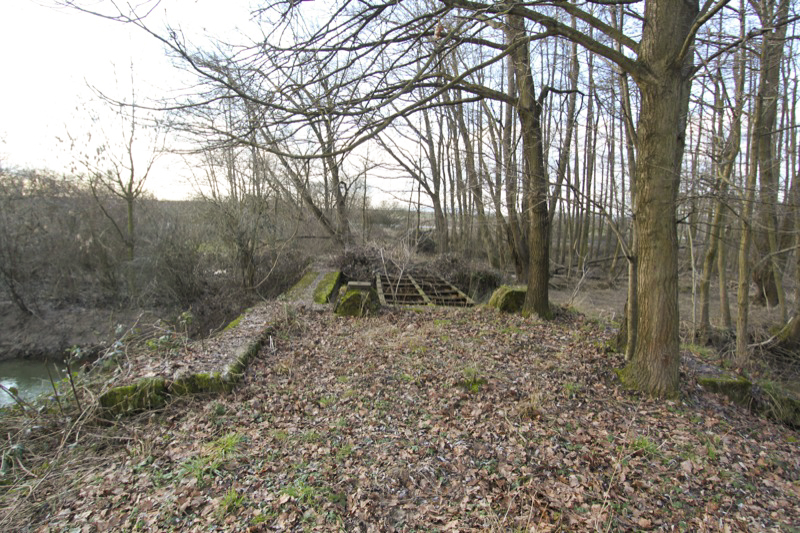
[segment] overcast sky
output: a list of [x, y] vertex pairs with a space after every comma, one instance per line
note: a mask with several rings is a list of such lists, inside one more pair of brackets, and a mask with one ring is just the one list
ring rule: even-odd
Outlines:
[[[1, 0], [0, 5], [0, 136], [0, 160], [4, 166], [62, 171], [68, 167], [71, 156], [57, 137], [64, 138], [67, 131], [76, 138], [84, 135], [89, 126], [83, 119], [86, 108], [97, 109], [101, 104], [89, 86], [93, 85], [109, 95], [128, 95], [131, 64], [136, 77], [136, 97], [158, 96], [165, 91], [180, 88], [181, 76], [171, 65], [158, 42], [135, 28], [55, 6], [55, 0]], [[156, 23], [167, 18], [200, 40], [202, 34], [229, 36], [241, 25], [246, 27], [249, 16], [249, 0], [162, 0], [152, 17]], [[176, 158], [163, 158], [149, 183], [149, 189], [161, 198], [181, 198], [189, 191], [174, 176], [181, 173]]]

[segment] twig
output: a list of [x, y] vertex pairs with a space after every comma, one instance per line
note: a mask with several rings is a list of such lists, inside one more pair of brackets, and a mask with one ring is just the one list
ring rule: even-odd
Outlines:
[[63, 417], [64, 413], [63, 408], [52, 374], [48, 365], [48, 361], [45, 361], [45, 367], [47, 370], [50, 382], [54, 391], [54, 394], [59, 407], [60, 412]]
[[71, 354], [65, 360], [65, 362], [67, 367], [69, 383], [70, 383], [73, 393], [76, 404], [80, 413], [84, 413], [78, 397], [76, 389], [74, 383], [73, 374], [71, 368], [70, 362]]
[[0, 388], [8, 394], [20, 407], [24, 409], [26, 408], [32, 411], [36, 411], [34, 407], [30, 403], [26, 401], [21, 398], [16, 394], [0, 382]]
[[19, 457], [15, 457], [17, 463], [22, 470], [29, 476], [38, 479], [38, 477], [24, 466]]
[[580, 279], [573, 290], [568, 303], [569, 306], [573, 306], [581, 287], [587, 278], [588, 274], [591, 270], [590, 268], [585, 268], [583, 273]]

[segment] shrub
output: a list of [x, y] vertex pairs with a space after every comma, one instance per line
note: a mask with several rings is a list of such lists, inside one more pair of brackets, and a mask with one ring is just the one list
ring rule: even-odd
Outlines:
[[392, 268], [391, 263], [386, 261], [386, 255], [381, 253], [381, 249], [377, 247], [368, 245], [349, 248], [335, 259], [335, 266], [345, 277], [348, 281], [372, 281], [376, 273], [383, 271], [384, 267]]
[[428, 273], [440, 276], [477, 301], [487, 299], [502, 283], [502, 275], [497, 271], [480, 266], [454, 253], [447, 253], [439, 256], [425, 267]]

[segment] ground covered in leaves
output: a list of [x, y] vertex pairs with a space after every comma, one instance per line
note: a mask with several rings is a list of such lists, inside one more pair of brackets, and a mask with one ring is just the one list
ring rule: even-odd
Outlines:
[[4, 427], [3, 437], [21, 448], [3, 456], [7, 483], [0, 488], [1, 530], [62, 531], [144, 530], [149, 531], [560, 531], [564, 530], [795, 531], [800, 521], [800, 458], [797, 432], [751, 414], [699, 389], [689, 371], [683, 374], [683, 395], [674, 401], [652, 400], [622, 389], [613, 371], [624, 363], [617, 355], [604, 353], [604, 341], [612, 333], [601, 323], [564, 311], [552, 322], [497, 313], [490, 309], [433, 309], [384, 311], [380, 316], [363, 319], [338, 318], [324, 312], [277, 303], [280, 326], [272, 344], [252, 364], [232, 394], [178, 399], [165, 409], [106, 425], [88, 419], [59, 433], [45, 427]]

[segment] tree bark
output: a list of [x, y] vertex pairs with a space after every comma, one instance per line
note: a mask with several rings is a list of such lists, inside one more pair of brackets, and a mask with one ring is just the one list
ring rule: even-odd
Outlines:
[[780, 72], [787, 27], [783, 22], [788, 14], [790, 0], [780, 0], [777, 11], [773, 11], [774, 2], [761, 1], [759, 15], [763, 28], [775, 28], [764, 35], [762, 48], [759, 77], [759, 85], [757, 97], [761, 104], [760, 111], [756, 117], [753, 132], [757, 145], [757, 158], [759, 181], [759, 194], [760, 204], [759, 215], [760, 225], [756, 247], [761, 257], [769, 256], [768, 260], [760, 261], [753, 271], [753, 279], [757, 286], [756, 303], [765, 304], [771, 307], [781, 304], [784, 313], [782, 281], [782, 266], [778, 256], [777, 216], [779, 161], [775, 156], [775, 142], [778, 102], [780, 83]]
[[546, 88], [536, 99], [530, 63], [530, 54], [527, 42], [523, 40], [525, 33], [524, 22], [521, 16], [509, 15], [508, 20], [509, 30], [511, 37], [510, 44], [513, 48], [512, 54], [519, 97], [517, 111], [521, 124], [521, 132], [523, 143], [526, 182], [529, 190], [527, 209], [529, 216], [529, 232], [528, 239], [530, 254], [527, 290], [524, 309], [544, 318], [550, 318], [551, 314], [549, 303], [549, 219], [547, 211], [547, 179], [545, 171], [542, 139], [541, 116], [543, 101], [547, 94]]
[[638, 60], [649, 69], [649, 75], [636, 80], [641, 92], [641, 109], [637, 132], [636, 200], [634, 225], [637, 236], [637, 341], [633, 357], [626, 368], [626, 373], [637, 387], [653, 395], [674, 395], [678, 392], [680, 355], [677, 277], [678, 244], [676, 222], [676, 207], [681, 165], [685, 143], [685, 131], [692, 72], [691, 52], [683, 52], [684, 46], [691, 47], [694, 40], [690, 30], [698, 13], [698, 3], [683, 0], [660, 0], [646, 2], [644, 17], [645, 21]]
[[[524, 213], [518, 215], [518, 182], [517, 163], [513, 146], [514, 136], [514, 106], [507, 104], [505, 110], [502, 145], [503, 149], [503, 165], [506, 177], [505, 183], [506, 187], [507, 231], [507, 239], [511, 251], [516, 277], [519, 282], [527, 282], [529, 263], [529, 250], [527, 240], [526, 217]], [[517, 94], [514, 63], [514, 58], [508, 57], [507, 77], [508, 83], [507, 93], [509, 97], [516, 98]], [[512, 41], [509, 36], [508, 43]]]

